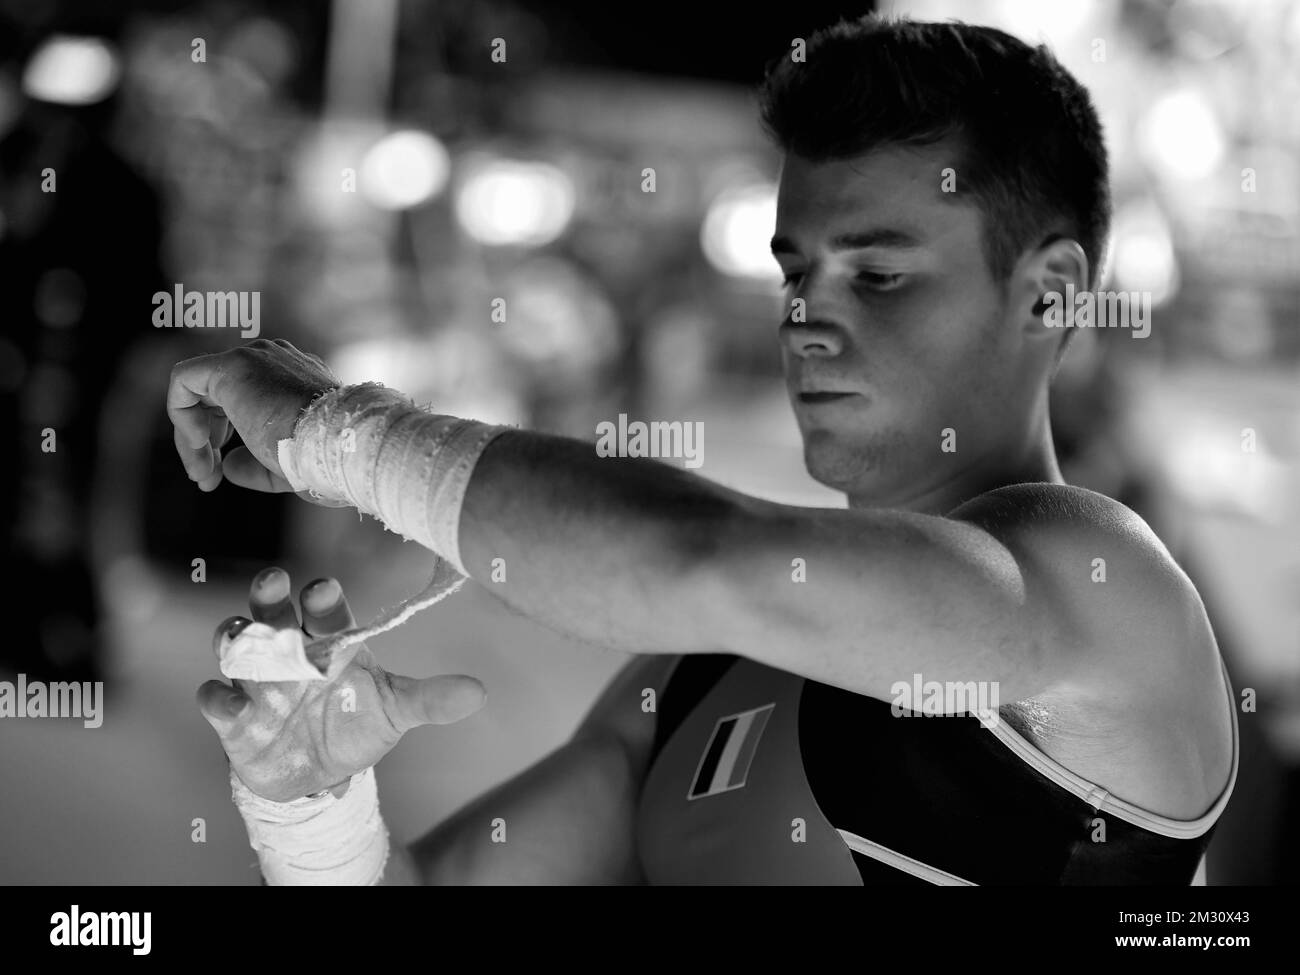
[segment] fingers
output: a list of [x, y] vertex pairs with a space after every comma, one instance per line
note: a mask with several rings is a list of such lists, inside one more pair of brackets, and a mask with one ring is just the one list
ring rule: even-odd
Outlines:
[[214, 491], [223, 478], [221, 449], [234, 431], [223, 410], [212, 401], [211, 389], [217, 366], [217, 356], [203, 356], [180, 363], [173, 370], [167, 396], [167, 412], [174, 425], [174, 443], [188, 477], [197, 483], [201, 491]]
[[214, 408], [209, 414], [210, 432], [209, 442], [212, 458], [213, 474], [199, 481], [198, 486], [201, 491], [209, 492], [215, 490], [223, 479], [223, 468], [222, 449], [235, 431], [225, 413], [218, 408]]
[[226, 479], [237, 486], [268, 493], [294, 493], [306, 502], [325, 507], [350, 507], [351, 501], [314, 497], [307, 491], [296, 492], [292, 486], [285, 478], [266, 469], [246, 448], [240, 445], [229, 453], [222, 464], [222, 471]]
[[250, 698], [237, 689], [217, 680], [210, 680], [201, 685], [195, 695], [201, 712], [221, 738], [228, 737], [251, 702]]
[[242, 616], [231, 616], [221, 622], [214, 632], [212, 643], [213, 654], [220, 660], [221, 650], [225, 638], [233, 639], [237, 637], [240, 631], [252, 621]]
[[223, 480], [221, 450], [213, 450], [213, 461], [214, 471], [212, 475], [199, 481], [197, 485], [201, 491], [206, 492], [214, 491]]
[[395, 714], [391, 715], [393, 722], [402, 732], [424, 724], [449, 724], [459, 721], [481, 709], [486, 699], [486, 691], [478, 680], [464, 675], [448, 675], [419, 679], [395, 675], [388, 675], [395, 699]]
[[[251, 621], [245, 617], [239, 616], [232, 616], [224, 620], [219, 624], [214, 632], [212, 643], [213, 654], [220, 663], [222, 646], [227, 638], [231, 640], [235, 639], [239, 634]], [[245, 683], [237, 679], [232, 679], [233, 687], [242, 693], [247, 693]]]
[[187, 445], [185, 438], [186, 434], [178, 427], [174, 431], [174, 442], [184, 468], [189, 479], [198, 483], [201, 489], [210, 490], [220, 482], [222, 474], [218, 459], [219, 455], [214, 452], [211, 445], [206, 440], [200, 448], [192, 448]]
[[[355, 627], [356, 620], [337, 580], [326, 578], [315, 580], [302, 590], [301, 599], [304, 630], [313, 638], [325, 637]], [[335, 679], [359, 653], [368, 652], [362, 642], [337, 650], [329, 650], [317, 642], [307, 648], [308, 659], [331, 680]]]
[[286, 571], [277, 567], [272, 567], [263, 570], [255, 576], [250, 587], [250, 610], [253, 619], [279, 629], [297, 628], [300, 624], [292, 601], [290, 577]]
[[166, 401], [167, 413], [174, 426], [177, 451], [191, 480], [200, 481], [211, 475], [213, 468], [211, 448], [213, 435], [211, 409], [215, 405], [209, 393], [216, 373], [218, 356], [199, 356], [179, 363], [172, 369]]
[[312, 637], [327, 636], [354, 627], [356, 622], [338, 581], [331, 578], [317, 579], [304, 588], [301, 597], [303, 628]]
[[219, 451], [226, 443], [234, 433], [234, 429], [227, 416], [221, 411], [217, 410], [210, 416], [211, 432], [209, 442], [214, 449]]
[[229, 452], [222, 463], [222, 472], [229, 481], [237, 486], [268, 493], [284, 493], [293, 491], [293, 487], [282, 477], [270, 471], [260, 463], [246, 447], [240, 446]]

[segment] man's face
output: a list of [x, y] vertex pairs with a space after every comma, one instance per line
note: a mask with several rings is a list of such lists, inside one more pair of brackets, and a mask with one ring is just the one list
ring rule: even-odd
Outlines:
[[[979, 210], [941, 191], [945, 167], [957, 165], [958, 153], [943, 143], [922, 149], [884, 148], [853, 159], [818, 163], [788, 154], [781, 175], [773, 250], [787, 280], [787, 316], [781, 327], [782, 355], [789, 394], [804, 441], [806, 466], [814, 478], [863, 504], [896, 505], [936, 488], [1024, 434], [1028, 415], [1026, 365], [999, 286], [986, 267]], [[804, 299], [804, 322], [793, 321], [795, 298]], [[948, 428], [955, 432], [955, 453], [942, 450]]]

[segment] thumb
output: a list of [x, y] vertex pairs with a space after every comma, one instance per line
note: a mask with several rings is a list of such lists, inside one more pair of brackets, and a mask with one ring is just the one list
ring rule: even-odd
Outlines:
[[227, 453], [222, 462], [222, 471], [226, 478], [235, 485], [254, 490], [271, 493], [283, 493], [293, 491], [292, 485], [277, 471], [272, 471], [262, 464], [246, 446], [239, 446]]
[[239, 690], [220, 681], [210, 680], [200, 686], [196, 694], [201, 713], [223, 741], [233, 733], [240, 723], [240, 718], [251, 703], [251, 699]]
[[485, 689], [479, 681], [466, 675], [445, 675], [419, 679], [389, 674], [389, 683], [394, 695], [394, 712], [390, 717], [401, 732], [426, 724], [450, 724], [464, 719], [482, 708], [486, 699]]
[[237, 486], [269, 493], [295, 493], [304, 500], [322, 507], [349, 507], [351, 503], [344, 500], [313, 496], [308, 492], [295, 492], [293, 487], [277, 469], [273, 471], [262, 464], [247, 447], [241, 446], [229, 452], [222, 462], [222, 471], [226, 479]]

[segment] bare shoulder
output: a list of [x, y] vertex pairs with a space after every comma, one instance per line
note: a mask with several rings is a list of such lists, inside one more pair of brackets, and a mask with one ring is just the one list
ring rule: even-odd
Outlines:
[[[1194, 654], [1218, 656], [1202, 603], [1194, 585], [1150, 526], [1135, 512], [1111, 498], [1080, 487], [1035, 482], [994, 489], [962, 505], [949, 516], [982, 528], [1008, 549], [1019, 563], [1029, 596], [1052, 608], [1058, 637], [1065, 646], [1098, 663], [1119, 664], [1127, 683], [1143, 676], [1162, 679], [1166, 668]], [[1138, 656], [1131, 652], [1139, 645], [1145, 651]]]
[[1139, 515], [1119, 502], [1103, 494], [1072, 485], [1045, 483], [1025, 483], [994, 489], [966, 502], [950, 514], [952, 518], [977, 524], [1007, 544], [1024, 545], [1045, 555], [1070, 558], [1097, 550], [1096, 558], [1115, 557], [1125, 568], [1155, 570], [1160, 577], [1187, 580], [1160, 539]]
[[950, 516], [981, 527], [1012, 552], [1020, 566], [1027, 594], [1034, 593], [1056, 618], [1052, 634], [1056, 680], [1029, 705], [1032, 711], [1052, 716], [1046, 732], [1033, 736], [1039, 747], [1077, 773], [1150, 810], [1180, 819], [1192, 818], [1208, 808], [1228, 780], [1233, 759], [1232, 703], [1213, 629], [1193, 583], [1145, 521], [1121, 503], [1087, 489], [1055, 484], [1022, 484], [990, 491], [957, 509]]

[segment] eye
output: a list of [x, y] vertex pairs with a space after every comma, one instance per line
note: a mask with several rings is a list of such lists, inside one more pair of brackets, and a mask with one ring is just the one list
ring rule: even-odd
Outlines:
[[896, 289], [902, 282], [904, 276], [900, 273], [892, 273], [870, 272], [865, 271], [856, 274], [856, 280], [875, 290], [886, 291]]

